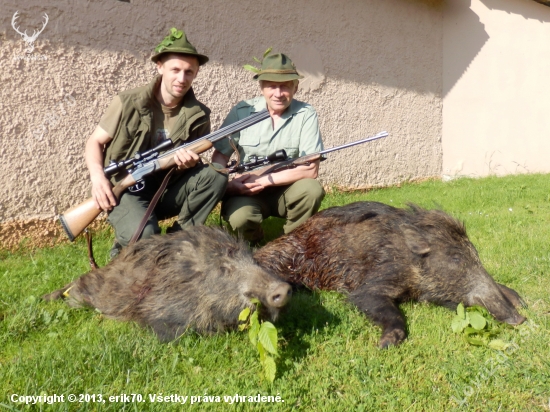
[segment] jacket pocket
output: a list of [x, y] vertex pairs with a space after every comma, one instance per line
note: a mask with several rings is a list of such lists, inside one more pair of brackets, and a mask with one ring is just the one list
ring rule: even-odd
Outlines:
[[288, 157], [293, 159], [299, 157], [299, 148], [295, 147], [285, 147], [284, 149]]
[[258, 147], [260, 143], [260, 138], [259, 134], [251, 132], [250, 130], [245, 129], [240, 132], [239, 145], [245, 147], [249, 148], [246, 152], [253, 153], [249, 151], [254, 149]]

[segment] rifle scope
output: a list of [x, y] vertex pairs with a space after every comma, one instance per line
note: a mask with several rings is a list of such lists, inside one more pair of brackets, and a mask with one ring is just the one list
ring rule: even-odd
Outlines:
[[133, 157], [121, 162], [117, 163], [115, 161], [111, 161], [110, 165], [104, 168], [104, 174], [108, 177], [122, 169], [127, 167], [131, 165], [133, 166], [136, 164], [152, 155], [155, 157], [162, 151], [169, 149], [173, 144], [173, 143], [169, 138], [157, 146], [149, 150], [142, 153], [136, 152]]

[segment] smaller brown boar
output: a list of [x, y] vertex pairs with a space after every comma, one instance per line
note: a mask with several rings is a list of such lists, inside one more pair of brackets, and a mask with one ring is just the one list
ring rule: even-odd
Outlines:
[[151, 327], [162, 341], [173, 340], [189, 329], [204, 333], [210, 333], [236, 328], [240, 311], [246, 307], [256, 308], [249, 300], [256, 297], [261, 303], [262, 315], [275, 321], [281, 308], [286, 305], [291, 296], [291, 286], [279, 277], [255, 264], [247, 246], [222, 230], [203, 226], [198, 226], [169, 235], [153, 237], [136, 243], [124, 249], [117, 258], [104, 267], [90, 272], [43, 298], [47, 300], [66, 298], [68, 304], [73, 307], [88, 306], [96, 308], [109, 318], [126, 321], [135, 321], [141, 325]]
[[497, 319], [512, 325], [520, 324], [526, 319], [514, 309], [524, 303], [515, 291], [494, 281], [485, 270], [473, 245], [468, 238], [464, 225], [441, 210], [428, 210], [412, 205], [406, 210], [375, 202], [358, 202], [344, 206], [327, 209], [313, 216], [292, 232], [269, 243], [255, 253], [254, 258], [263, 267], [279, 274], [292, 284], [305, 286], [312, 289], [333, 290], [347, 293], [350, 301], [383, 329], [379, 345], [385, 347], [401, 343], [406, 337], [404, 317], [398, 307], [399, 303], [408, 300], [432, 302], [455, 310], [459, 302], [467, 306], [479, 305], [485, 307]]

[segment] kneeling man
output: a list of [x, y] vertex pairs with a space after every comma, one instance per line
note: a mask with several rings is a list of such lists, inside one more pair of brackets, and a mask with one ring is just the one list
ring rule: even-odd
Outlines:
[[[110, 106], [86, 144], [85, 156], [92, 184], [92, 194], [97, 207], [109, 213], [108, 222], [114, 227], [116, 240], [111, 251], [111, 257], [115, 257], [123, 247], [129, 244], [157, 191], [161, 188], [166, 171], [145, 177], [145, 189], [136, 192], [124, 191], [118, 203], [111, 187], [126, 176], [126, 170], [117, 173], [110, 180], [103, 171], [112, 161], [116, 163], [133, 157], [135, 152], [142, 152], [150, 149], [169, 139], [177, 146], [188, 143], [210, 133], [210, 109], [196, 99], [192, 85], [199, 72], [199, 67], [208, 61], [208, 57], [197, 52], [196, 48], [189, 42], [184, 32], [173, 29], [157, 48], [151, 60], [156, 63], [158, 74], [148, 85], [122, 92], [114, 98]], [[224, 194], [227, 181], [227, 176], [202, 163], [199, 156], [191, 150], [180, 148], [174, 155], [177, 171], [163, 190], [153, 212], [147, 220], [140, 238], [146, 238], [161, 232], [157, 220], [177, 216], [177, 220], [168, 231], [175, 231], [184, 227], [203, 224], [211, 211]]]
[[[310, 105], [294, 99], [301, 76], [288, 56], [284, 54], [269, 55], [263, 60], [261, 70], [254, 78], [259, 81], [261, 96], [248, 100], [239, 102], [229, 113], [222, 126], [229, 125], [256, 112], [266, 109], [271, 113], [269, 118], [233, 135], [232, 138], [239, 152], [241, 161], [246, 163], [251, 155], [267, 156], [283, 148], [289, 157], [295, 158], [321, 151], [323, 148], [316, 110]], [[270, 216], [285, 218], [284, 232], [288, 233], [318, 211], [325, 192], [317, 180], [319, 160], [307, 166], [303, 166], [257, 177], [247, 174], [239, 175], [229, 182], [222, 205], [222, 215], [234, 230], [242, 234], [246, 240], [255, 243], [263, 239], [261, 224], [264, 219]], [[226, 165], [233, 151], [227, 139], [216, 143], [212, 161]]]

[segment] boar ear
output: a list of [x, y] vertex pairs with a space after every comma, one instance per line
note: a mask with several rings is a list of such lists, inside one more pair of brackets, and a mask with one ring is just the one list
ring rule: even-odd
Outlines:
[[429, 244], [423, 236], [413, 227], [408, 225], [403, 225], [405, 226], [401, 226], [405, 241], [410, 250], [414, 253], [420, 255], [427, 254], [430, 250]]

